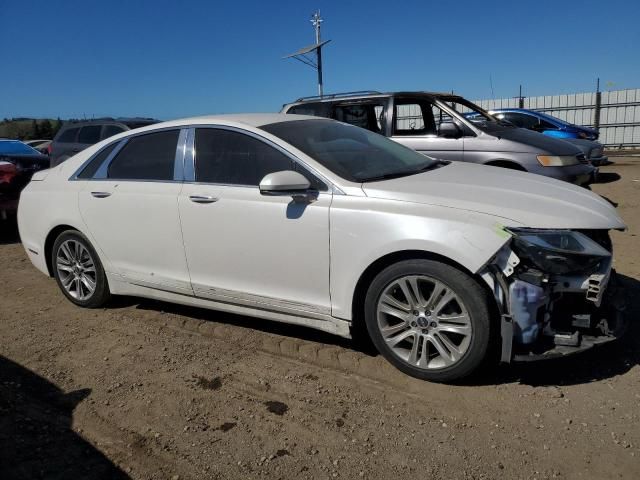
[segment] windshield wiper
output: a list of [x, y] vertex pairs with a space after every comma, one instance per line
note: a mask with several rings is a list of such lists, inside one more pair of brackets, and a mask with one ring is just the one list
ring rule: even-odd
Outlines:
[[411, 170], [406, 170], [394, 172], [385, 173], [377, 176], [369, 177], [362, 179], [358, 180], [363, 183], [390, 179], [413, 175], [420, 173], [445, 165], [449, 163], [448, 161], [440, 160], [434, 160], [434, 161], [421, 167], [422, 168]]

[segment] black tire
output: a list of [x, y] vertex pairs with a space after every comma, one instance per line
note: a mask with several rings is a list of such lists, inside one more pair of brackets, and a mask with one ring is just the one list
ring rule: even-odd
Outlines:
[[[60, 234], [56, 239], [52, 248], [51, 256], [52, 266], [52, 270], [57, 283], [60, 289], [67, 298], [73, 303], [79, 306], [87, 308], [97, 308], [101, 307], [107, 303], [111, 296], [106, 276], [103, 267], [95, 250], [85, 235], [75, 230], [67, 230]], [[57, 257], [62, 245], [69, 240], [76, 242], [82, 245], [91, 259], [95, 268], [95, 288], [92, 293], [85, 298], [75, 298], [63, 285], [60, 272], [57, 266]]]
[[[470, 375], [483, 364], [490, 351], [490, 341], [493, 334], [492, 329], [488, 294], [470, 275], [456, 268], [441, 262], [423, 259], [415, 259], [402, 261], [385, 268], [373, 280], [367, 292], [365, 300], [365, 320], [368, 333], [377, 349], [390, 363], [403, 372], [413, 377], [434, 382], [448, 382], [460, 379]], [[413, 365], [398, 356], [386, 342], [378, 324], [378, 303], [383, 292], [396, 281], [403, 277], [412, 275], [427, 276], [440, 282], [454, 292], [463, 303], [467, 311], [471, 327], [471, 337], [466, 350], [453, 365], [436, 368], [421, 368]]]

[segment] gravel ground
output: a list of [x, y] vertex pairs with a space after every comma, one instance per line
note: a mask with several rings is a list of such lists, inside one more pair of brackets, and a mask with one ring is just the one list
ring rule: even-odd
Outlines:
[[[122, 297], [105, 310], [81, 310], [65, 300], [52, 279], [42, 276], [28, 261], [11, 225], [3, 224], [0, 241], [0, 478], [156, 478], [160, 479], [217, 478], [344, 478], [517, 479], [640, 478], [640, 328], [634, 326], [625, 340], [573, 358], [499, 368], [460, 386], [440, 385], [414, 380], [391, 368], [383, 359], [345, 340], [309, 330], [245, 317]], [[617, 267], [629, 292], [631, 320], [640, 314], [640, 264], [639, 245], [640, 160], [617, 158], [615, 164], [603, 168], [602, 182], [592, 189], [615, 202], [630, 228], [626, 233], [613, 233]]]

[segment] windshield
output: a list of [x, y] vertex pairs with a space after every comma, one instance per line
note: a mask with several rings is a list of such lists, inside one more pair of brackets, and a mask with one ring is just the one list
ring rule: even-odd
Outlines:
[[486, 132], [489, 132], [506, 127], [513, 127], [512, 123], [496, 118], [489, 113], [476, 105], [459, 97], [439, 97], [439, 100], [445, 105], [459, 113], [477, 128]]
[[10, 155], [14, 154], [19, 155], [39, 155], [39, 152], [25, 144], [19, 141], [15, 140], [10, 140], [6, 141], [0, 141], [0, 154], [5, 154]]
[[343, 178], [353, 182], [366, 182], [410, 175], [438, 166], [440, 162], [425, 156], [373, 132], [329, 119], [287, 121], [265, 125], [260, 128], [280, 138], [308, 155], [328, 169]]

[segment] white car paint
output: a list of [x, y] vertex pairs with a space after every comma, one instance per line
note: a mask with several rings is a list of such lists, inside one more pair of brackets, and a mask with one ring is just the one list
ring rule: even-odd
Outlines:
[[[112, 293], [142, 296], [310, 326], [348, 337], [356, 285], [367, 268], [383, 257], [407, 250], [432, 253], [446, 258], [477, 275], [510, 239], [502, 226], [524, 226], [542, 228], [618, 229], [625, 226], [613, 207], [593, 193], [559, 181], [519, 172], [456, 162], [419, 175], [364, 184], [346, 181], [291, 145], [257, 127], [271, 123], [315, 118], [277, 113], [203, 117], [167, 122], [120, 134], [91, 147], [49, 171], [38, 173], [22, 193], [18, 214], [20, 234], [30, 260], [44, 273], [49, 274], [45, 248], [49, 234], [62, 225], [82, 231], [92, 242], [104, 266]], [[332, 189], [304, 207], [293, 205], [290, 197], [262, 196], [257, 188], [169, 182], [137, 182], [71, 179], [74, 173], [103, 146], [127, 136], [172, 127], [188, 127], [197, 125], [234, 127], [259, 136], [280, 146], [332, 185]], [[188, 199], [192, 195], [212, 196], [218, 200], [208, 204], [195, 204]], [[108, 198], [95, 198], [90, 192], [109, 192]]]

